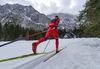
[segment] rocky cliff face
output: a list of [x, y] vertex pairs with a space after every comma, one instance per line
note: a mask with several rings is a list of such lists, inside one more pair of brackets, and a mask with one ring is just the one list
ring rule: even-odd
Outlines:
[[40, 13], [36, 10], [30, 5], [31, 6], [25, 6], [18, 4], [5, 4], [7, 5], [3, 5], [1, 6], [0, 4], [0, 21], [2, 24], [6, 24], [4, 23], [9, 22], [14, 23], [14, 22], [21, 25], [22, 26], [26, 28], [28, 27], [32, 27], [36, 29], [42, 29], [46, 27], [48, 27], [48, 25], [50, 21], [50, 19], [45, 15]]

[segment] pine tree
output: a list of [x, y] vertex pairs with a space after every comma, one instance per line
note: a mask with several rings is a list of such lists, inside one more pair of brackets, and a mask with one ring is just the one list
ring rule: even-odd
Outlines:
[[2, 26], [0, 22], [0, 42], [2, 39], [2, 32], [3, 34], [2, 30]]
[[66, 32], [66, 30], [64, 29], [58, 29], [58, 34], [60, 38], [63, 38]]
[[7, 21], [3, 27], [3, 36], [5, 41], [7, 41], [9, 38], [8, 34], [9, 30], [9, 23], [8, 25]]
[[15, 33], [14, 26], [15, 25], [11, 24], [9, 26], [8, 36], [9, 34], [9, 40], [14, 40], [15, 38]]
[[[30, 36], [29, 35], [29, 31], [27, 29], [26, 36]], [[25, 39], [28, 40], [29, 40], [29, 38], [29, 37]]]
[[[100, 37], [100, 0], [91, 0], [87, 1], [87, 3], [85, 5], [85, 9], [81, 11], [78, 17], [77, 16], [77, 21], [81, 23], [83, 24], [80, 24], [80, 29], [83, 30], [84, 34], [85, 32], [85, 36], [95, 36]], [[83, 27], [82, 28], [82, 26], [83, 26]]]

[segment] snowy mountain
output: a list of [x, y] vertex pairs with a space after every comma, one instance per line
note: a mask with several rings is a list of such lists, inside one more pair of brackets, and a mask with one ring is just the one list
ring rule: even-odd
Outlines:
[[36, 10], [30, 5], [31, 6], [25, 6], [18, 4], [6, 4], [4, 5], [0, 5], [0, 24], [1, 22], [3, 26], [6, 22], [21, 24], [20, 25], [23, 27], [28, 28], [33, 27], [35, 29], [42, 29], [47, 28], [49, 24], [51, 19], [57, 15], [59, 16], [61, 21], [60, 20], [59, 28], [64, 29], [65, 28], [67, 30], [72, 29], [72, 31], [75, 27], [78, 28], [78, 25], [74, 20], [76, 16], [74, 15], [61, 13], [57, 13], [51, 14], [46, 16], [46, 15], [40, 13]]
[[[48, 24], [50, 21], [50, 19], [45, 15], [40, 13], [36, 10], [30, 5], [31, 6], [25, 6], [18, 4], [6, 4], [1, 6], [0, 4], [0, 21], [3, 25], [4, 24], [7, 22], [14, 22], [21, 25], [22, 26], [26, 28], [27, 27], [32, 27], [36, 29], [41, 29], [48, 26]], [[40, 27], [41, 26], [43, 27]]]
[[60, 22], [59, 27], [63, 29], [64, 28], [67, 30], [72, 29], [73, 31], [74, 28], [78, 28], [78, 24], [73, 20], [77, 17], [74, 15], [61, 13], [52, 13], [54, 14], [47, 15], [51, 20], [54, 16], [58, 15], [60, 19]]
[[[68, 47], [66, 48], [48, 60], [44, 62], [40, 60], [43, 60], [46, 56], [42, 54], [43, 55], [38, 55], [25, 58], [13, 60], [4, 62], [0, 62], [0, 69], [100, 69], [100, 38], [78, 38], [74, 39], [59, 39], [59, 49], [63, 47]], [[7, 45], [4, 47], [0, 47], [0, 60], [9, 58], [18, 56], [32, 53], [31, 46], [32, 48], [31, 44], [37, 41], [17, 41], [17, 42]], [[55, 50], [56, 46], [55, 48], [55, 40], [50, 40], [50, 42], [47, 47], [45, 51], [45, 52], [49, 52], [50, 51]], [[37, 52], [40, 53], [38, 52], [43, 52], [45, 48], [46, 44], [47, 46], [48, 41], [41, 43], [37, 48]], [[7, 42], [0, 42], [0, 45], [5, 43]], [[45, 57], [43, 58], [40, 57]]]

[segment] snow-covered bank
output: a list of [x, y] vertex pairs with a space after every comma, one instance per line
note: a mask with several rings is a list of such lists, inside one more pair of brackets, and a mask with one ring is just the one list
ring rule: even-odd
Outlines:
[[45, 63], [41, 63], [40, 65], [33, 69], [100, 69], [100, 39], [98, 40], [99, 39], [94, 39], [88, 38], [90, 39], [84, 39], [86, 40], [80, 39], [79, 38], [80, 42], [77, 42], [68, 46], [65, 50], [62, 51], [52, 58], [46, 62]]
[[[67, 48], [62, 51], [47, 61], [45, 62], [43, 62], [36, 66], [34, 69], [100, 69], [100, 38], [78, 38], [76, 39], [60, 39], [59, 44], [59, 48], [62, 47], [67, 46]], [[3, 55], [1, 56], [0, 56], [0, 60], [6, 58], [17, 56], [24, 54], [32, 53], [31, 48], [31, 43], [35, 41], [19, 41], [14, 43], [13, 43], [8, 46], [2, 47], [0, 49], [0, 55]], [[21, 59], [11, 61], [3, 62], [0, 63], [0, 68], [3, 69], [12, 69], [17, 66], [19, 65], [27, 62], [33, 60], [33, 59], [39, 57], [37, 56], [31, 56], [33, 57], [29, 57]], [[51, 40], [46, 50], [46, 51], [50, 51], [55, 49], [55, 40]], [[43, 52], [44, 49], [48, 41], [41, 43], [38, 47], [37, 51], [39, 52]], [[1, 41], [0, 44], [2, 43]], [[32, 67], [31, 69], [33, 69]]]

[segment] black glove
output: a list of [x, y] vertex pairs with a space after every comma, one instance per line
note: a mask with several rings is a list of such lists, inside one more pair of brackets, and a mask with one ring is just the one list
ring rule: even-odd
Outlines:
[[57, 25], [53, 28], [55, 29], [59, 26]]
[[57, 24], [55, 27], [55, 30], [58, 26]]

